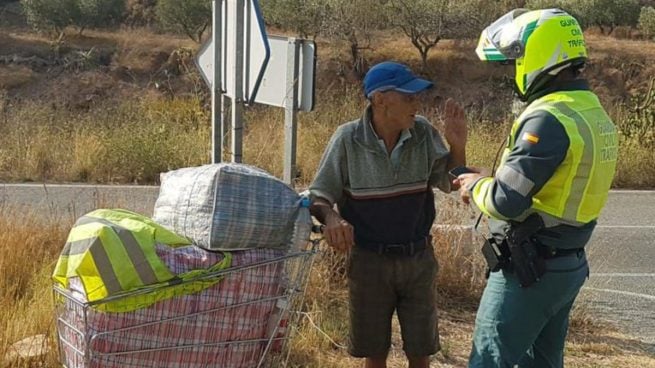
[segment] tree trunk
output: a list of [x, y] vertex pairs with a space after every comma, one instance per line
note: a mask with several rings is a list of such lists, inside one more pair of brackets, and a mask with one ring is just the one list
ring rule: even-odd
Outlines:
[[602, 24], [598, 24], [598, 26], [601, 32], [601, 34], [605, 35], [605, 30]]
[[422, 62], [424, 72], [427, 72], [427, 61], [428, 53], [430, 48], [426, 47], [419, 49], [419, 50]]
[[359, 51], [359, 46], [358, 42], [355, 38], [351, 38], [350, 43], [350, 48], [352, 60], [352, 66], [353, 70], [357, 77], [361, 79], [363, 76], [363, 62], [361, 54]]

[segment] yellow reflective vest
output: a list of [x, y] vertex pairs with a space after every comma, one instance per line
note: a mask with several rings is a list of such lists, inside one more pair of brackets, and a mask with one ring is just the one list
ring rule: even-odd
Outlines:
[[[70, 279], [76, 277], [81, 281], [87, 301], [91, 303], [104, 300], [121, 294], [127, 296], [110, 302], [98, 304], [99, 309], [110, 311], [127, 311], [145, 307], [157, 301], [175, 296], [199, 291], [210, 286], [219, 280], [195, 282], [186, 282], [201, 273], [230, 267], [231, 257], [228, 253], [224, 260], [210, 269], [193, 271], [180, 275], [173, 274], [156, 253], [156, 244], [164, 244], [171, 247], [187, 246], [191, 244], [187, 238], [174, 234], [146, 217], [126, 210], [99, 209], [87, 214], [79, 219], [71, 230], [64, 248], [58, 260], [53, 275], [53, 280], [63, 288], [68, 288]], [[148, 287], [151, 291], [130, 297], [129, 292], [142, 289]]]
[[[551, 93], [532, 102], [514, 123], [497, 172], [502, 172], [505, 162], [516, 142], [518, 132], [527, 116], [541, 110], [548, 112], [556, 118], [563, 127], [569, 140], [569, 145], [563, 161], [559, 164], [554, 173], [538, 192], [532, 194], [532, 206], [522, 217], [534, 212], [540, 213], [548, 225], [566, 224], [580, 226], [596, 219], [604, 206], [614, 176], [618, 153], [618, 138], [615, 126], [594, 94], [587, 90], [576, 90]], [[472, 191], [472, 199], [484, 213], [492, 217], [507, 220], [495, 210], [490, 200], [493, 178], [484, 178], [477, 182]]]

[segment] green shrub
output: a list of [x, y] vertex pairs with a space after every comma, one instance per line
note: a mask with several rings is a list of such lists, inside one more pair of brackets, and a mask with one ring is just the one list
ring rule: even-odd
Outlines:
[[649, 6], [647, 7], [643, 7], [640, 14], [638, 26], [641, 31], [648, 37], [651, 38], [655, 37], [655, 8]]
[[525, 7], [532, 10], [542, 9], [555, 8], [563, 8], [563, 5], [564, 1], [562, 0], [527, 0], [526, 3]]
[[598, 26], [603, 34], [611, 34], [616, 27], [621, 26], [627, 26], [632, 27], [636, 26], [639, 17], [640, 7], [638, 0], [527, 0], [525, 6], [530, 9], [559, 8], [568, 12], [578, 20], [583, 28], [587, 28], [591, 26]]
[[65, 28], [74, 24], [75, 20], [80, 18], [79, 7], [76, 0], [21, 0], [22, 5], [28, 22], [35, 30], [62, 35]]
[[117, 24], [121, 22], [125, 9], [125, 0], [21, 0], [28, 22], [35, 30], [51, 33], [55, 33], [58, 36], [63, 36], [64, 29], [69, 26], [76, 26], [81, 34], [87, 28], [92, 28], [105, 27]]
[[126, 7], [125, 18], [124, 20], [125, 24], [131, 27], [144, 26], [149, 26], [156, 23], [156, 0], [127, 0]]
[[121, 23], [122, 21], [125, 10], [125, 0], [76, 0], [79, 8], [79, 18], [75, 21], [75, 25], [82, 31], [86, 28], [100, 28], [115, 25]]
[[640, 8], [638, 0], [570, 0], [570, 9], [584, 27], [597, 26], [603, 34], [611, 34], [616, 27], [621, 26], [636, 27], [639, 18]]
[[655, 78], [652, 78], [648, 90], [642, 93], [638, 93], [630, 99], [630, 103], [623, 106], [619, 113], [618, 127], [624, 137], [632, 139], [643, 147], [651, 149], [655, 149]]
[[316, 38], [324, 27], [325, 17], [327, 10], [325, 1], [321, 0], [263, 0], [261, 3], [262, 12], [267, 24], [273, 25], [280, 28], [293, 31], [303, 38]]

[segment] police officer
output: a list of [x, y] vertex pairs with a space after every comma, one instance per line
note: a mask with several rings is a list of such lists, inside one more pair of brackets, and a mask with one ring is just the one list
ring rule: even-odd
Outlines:
[[[496, 272], [491, 272], [478, 310], [469, 367], [563, 367], [563, 351], [571, 307], [589, 272], [584, 250], [606, 200], [615, 171], [617, 155], [617, 135], [615, 126], [580, 73], [587, 59], [587, 53], [581, 29], [576, 19], [560, 9], [535, 10], [516, 9], [503, 16], [483, 31], [476, 52], [480, 59], [487, 61], [515, 61], [515, 92], [526, 107], [514, 122], [498, 169], [494, 176], [489, 170], [473, 168], [474, 173], [461, 174], [454, 182], [461, 184], [460, 195], [464, 203], [471, 201], [489, 218], [491, 241], [497, 251], [491, 253], [508, 261], [495, 264]], [[522, 240], [516, 244], [517, 234], [527, 221], [537, 218], [539, 225], [522, 234]], [[531, 279], [525, 281], [525, 271], [530, 270]], [[508, 250], [513, 243], [516, 247]]]

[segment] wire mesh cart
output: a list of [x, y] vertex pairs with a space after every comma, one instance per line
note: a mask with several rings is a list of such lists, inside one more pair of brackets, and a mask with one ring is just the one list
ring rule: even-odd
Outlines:
[[[233, 252], [232, 267], [183, 282], [210, 280], [220, 280], [200, 292], [170, 298], [140, 309], [120, 313], [103, 311], [103, 304], [124, 300], [139, 300], [139, 296], [166, 289], [171, 285], [158, 285], [144, 288], [88, 303], [74, 286], [66, 289], [56, 285], [53, 290], [56, 308], [56, 321], [61, 363], [65, 368], [112, 368], [149, 367], [186, 368], [215, 367], [227, 368], [254, 367], [281, 367], [286, 365], [289, 351], [287, 342], [298, 324], [306, 285], [317, 248], [316, 242], [310, 242], [308, 249], [289, 252], [262, 250]], [[166, 256], [189, 260], [189, 256], [170, 253]]]

